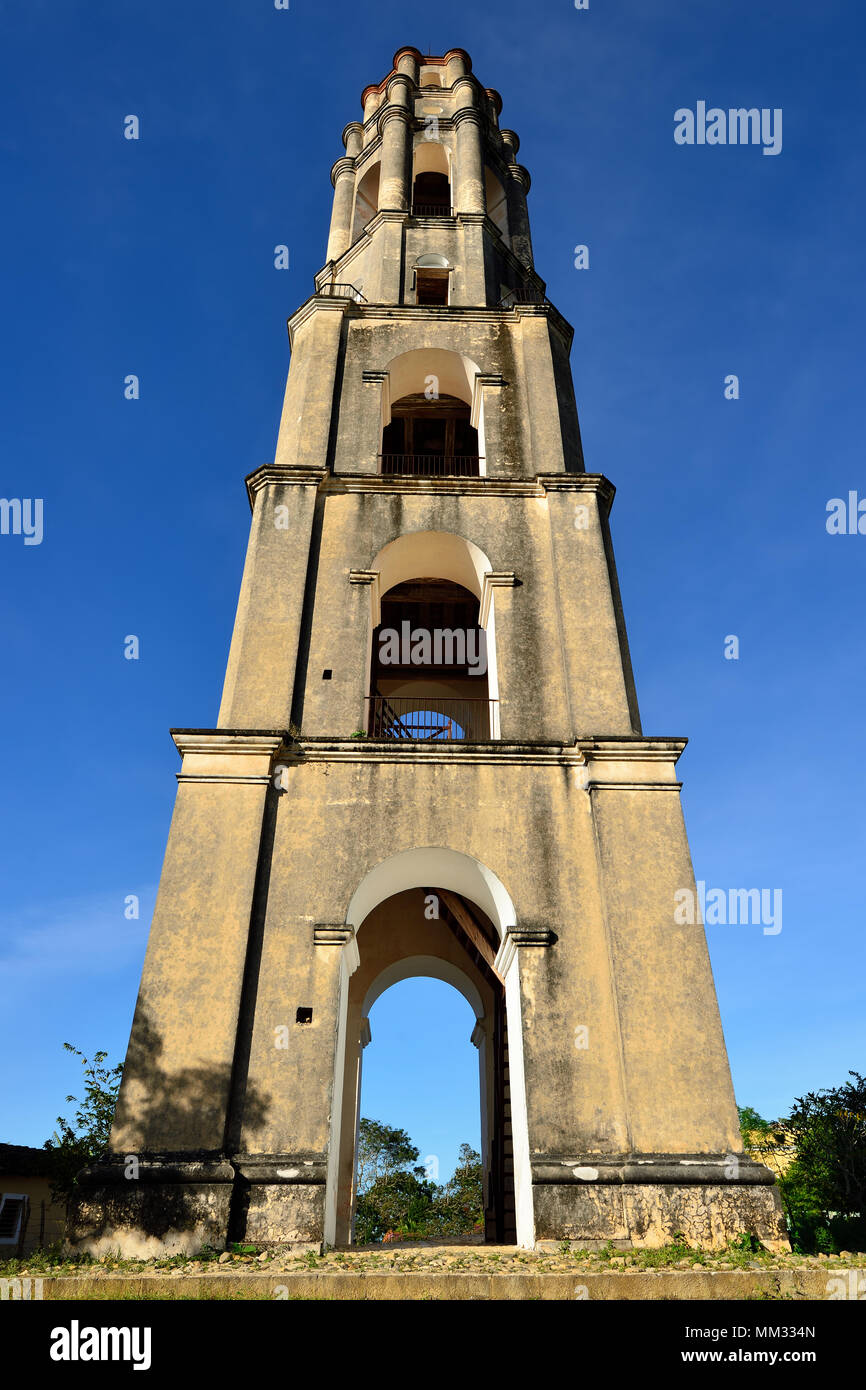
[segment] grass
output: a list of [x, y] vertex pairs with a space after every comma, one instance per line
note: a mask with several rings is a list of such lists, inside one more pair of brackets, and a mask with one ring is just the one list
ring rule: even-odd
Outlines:
[[[598, 1273], [619, 1268], [634, 1271], [671, 1269], [684, 1263], [713, 1271], [723, 1264], [730, 1269], [790, 1268], [792, 1264], [811, 1262], [817, 1257], [798, 1255], [777, 1256], [761, 1248], [755, 1238], [744, 1235], [720, 1252], [693, 1249], [682, 1236], [660, 1249], [620, 1250], [610, 1243], [595, 1251], [578, 1248], [563, 1240], [554, 1254], [516, 1249], [486, 1251], [483, 1246], [459, 1247], [448, 1245], [413, 1248], [396, 1244], [374, 1249], [329, 1251], [324, 1254], [277, 1249], [264, 1252], [269, 1258], [262, 1260], [259, 1245], [235, 1245], [227, 1252], [206, 1248], [193, 1257], [181, 1253], [150, 1260], [122, 1259], [118, 1251], [99, 1258], [83, 1254], [65, 1255], [59, 1245], [23, 1258], [0, 1261], [0, 1277], [81, 1276], [117, 1276], [165, 1274], [177, 1270], [196, 1275], [215, 1273], [297, 1273], [316, 1270], [323, 1273], [413, 1271], [420, 1273], [441, 1267], [458, 1272], [563, 1272], [580, 1265]], [[828, 1256], [825, 1265], [849, 1264], [838, 1256]], [[863, 1264], [864, 1256], [854, 1256], [855, 1262]]]

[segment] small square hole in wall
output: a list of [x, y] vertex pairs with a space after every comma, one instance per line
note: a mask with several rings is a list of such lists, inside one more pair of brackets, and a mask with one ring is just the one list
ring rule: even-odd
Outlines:
[[328, 669], [323, 670], [322, 679], [329, 681], [332, 679], [332, 669], [328, 668]]
[[313, 1011], [311, 1007], [298, 1007], [296, 1011], [296, 1023], [301, 1024], [306, 1024], [311, 1023]]

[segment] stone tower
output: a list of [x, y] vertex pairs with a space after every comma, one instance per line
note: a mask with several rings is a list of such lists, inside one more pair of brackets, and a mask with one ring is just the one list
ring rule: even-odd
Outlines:
[[568, 1238], [577, 1243], [661, 1244], [678, 1231], [709, 1247], [747, 1229], [773, 1247], [786, 1241], [771, 1173], [744, 1156], [703, 926], [677, 923], [674, 894], [695, 888], [675, 769], [686, 740], [642, 734], [608, 525], [613, 486], [585, 469], [569, 362], [572, 334], [535, 270], [518, 136], [500, 126], [501, 97], [478, 81], [462, 49], [435, 58], [403, 47], [385, 79], [363, 91], [363, 120], [345, 126], [324, 269], [288, 324], [292, 355], [275, 458], [247, 478], [251, 532], [217, 728], [174, 730], [183, 765], [108, 1159], [85, 1174], [70, 1236], [82, 1247], [136, 1253], [245, 1240], [319, 1247], [351, 1240], [361, 1063], [371, 1005], [387, 986], [414, 974], [438, 977], [460, 989], [476, 1013], [487, 1236], [528, 1246]]

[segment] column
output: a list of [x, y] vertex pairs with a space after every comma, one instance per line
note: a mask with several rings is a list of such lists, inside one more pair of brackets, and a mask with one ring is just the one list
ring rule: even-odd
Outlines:
[[531, 239], [529, 217], [526, 198], [531, 185], [530, 175], [526, 169], [518, 164], [516, 158], [520, 145], [518, 135], [512, 130], [502, 130], [503, 151], [507, 164], [508, 178], [506, 188], [509, 228], [513, 253], [529, 268], [534, 269], [534, 262]]
[[486, 213], [486, 203], [484, 181], [484, 165], [482, 149], [482, 118], [476, 107], [477, 96], [473, 81], [467, 77], [455, 84], [461, 104], [454, 114], [454, 123], [456, 130], [456, 185], [454, 195], [454, 208], [456, 213]]
[[380, 106], [381, 94], [378, 86], [372, 84], [363, 91], [361, 99], [363, 110], [364, 123], [363, 128], [363, 143], [366, 147], [376, 135], [376, 126], [372, 119]]
[[406, 75], [415, 86], [418, 82], [420, 69], [421, 54], [416, 48], [408, 47], [400, 50], [394, 55], [393, 66], [395, 72]]
[[408, 211], [409, 206], [411, 171], [412, 139], [411, 131], [412, 117], [409, 105], [412, 83], [406, 75], [398, 74], [389, 81], [387, 92], [387, 104], [379, 119], [379, 126], [382, 136], [382, 147], [378, 210]]
[[331, 173], [331, 181], [335, 190], [326, 256], [326, 262], [336, 262], [351, 244], [351, 230], [354, 206], [355, 182], [354, 158], [343, 157], [334, 164]]
[[446, 83], [450, 86], [455, 85], [458, 80], [471, 72], [471, 61], [468, 54], [464, 50], [456, 49], [449, 51], [445, 56]]
[[524, 167], [516, 164], [509, 166], [506, 192], [510, 235], [512, 251], [523, 264], [534, 270], [534, 262], [527, 202], [527, 196], [531, 182], [529, 173]]

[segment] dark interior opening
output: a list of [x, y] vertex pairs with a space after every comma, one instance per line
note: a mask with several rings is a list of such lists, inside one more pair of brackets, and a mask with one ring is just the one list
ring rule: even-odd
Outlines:
[[416, 304], [421, 305], [447, 306], [448, 302], [449, 278], [449, 272], [444, 269], [438, 269], [418, 268], [416, 272]]
[[447, 175], [433, 172], [424, 172], [416, 174], [413, 190], [413, 212], [419, 215], [435, 215], [449, 216], [451, 209], [450, 183]]

